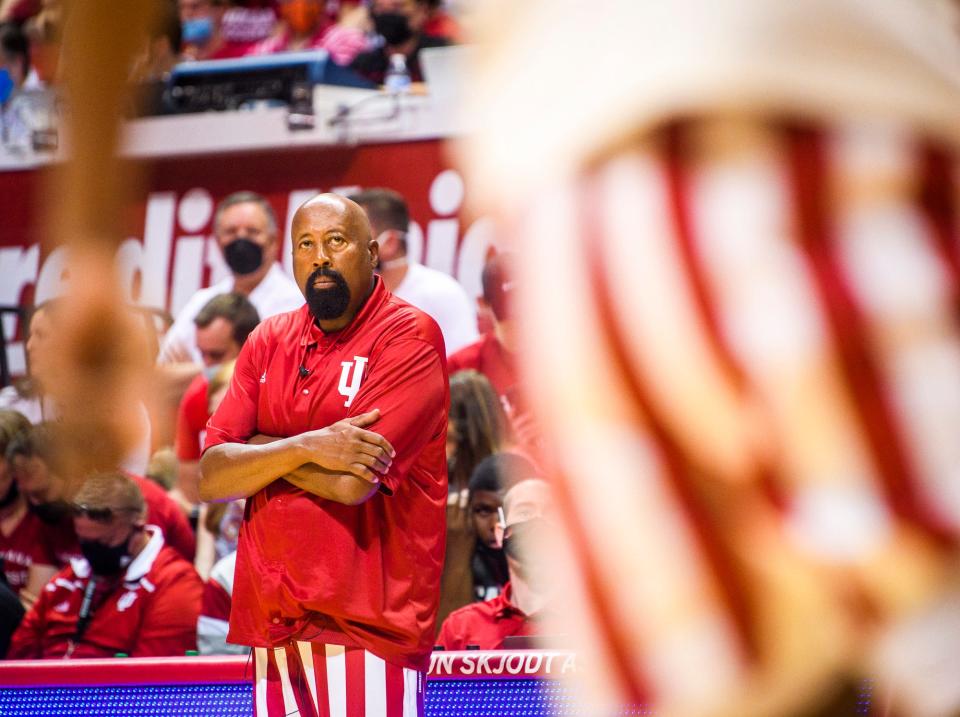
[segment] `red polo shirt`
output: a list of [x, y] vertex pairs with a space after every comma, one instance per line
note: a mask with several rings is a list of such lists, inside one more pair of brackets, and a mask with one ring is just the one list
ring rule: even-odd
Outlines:
[[509, 601], [512, 592], [508, 582], [499, 596], [487, 601], [471, 603], [451, 613], [443, 623], [436, 643], [448, 650], [465, 650], [472, 644], [483, 650], [499, 649], [507, 636], [531, 636], [537, 633], [536, 622]]
[[271, 647], [296, 639], [362, 647], [392, 663], [421, 670], [426, 668], [432, 646], [445, 541], [446, 466], [445, 437], [449, 397], [443, 339], [432, 318], [387, 292], [377, 276], [374, 291], [349, 327], [327, 335], [317, 327], [307, 307], [269, 318], [250, 335], [238, 358], [234, 376], [224, 401], [208, 423], [205, 450], [225, 442], [245, 442], [254, 435], [291, 436], [379, 408], [382, 416], [370, 429], [386, 437], [398, 453], [382, 482], [394, 492], [391, 497], [379, 492], [358, 507], [319, 498], [279, 479], [248, 499], [239, 539], [229, 639], [232, 643]]
[[176, 424], [175, 449], [178, 460], [195, 461], [199, 460], [203, 443], [203, 433], [209, 417], [208, 408], [208, 382], [204, 374], [199, 374], [190, 384], [185, 392], [179, 405]]
[[[111, 657], [119, 651], [134, 657], [182, 655], [196, 646], [196, 623], [201, 604], [202, 582], [191, 564], [165, 545], [162, 533], [154, 526], [148, 526], [149, 542], [130, 564], [122, 577], [112, 581], [103, 580], [95, 587], [92, 603], [94, 607], [89, 625], [71, 656], [76, 658]], [[84, 559], [72, 561], [47, 584], [13, 636], [7, 657], [13, 659], [62, 658], [67, 654], [71, 639], [75, 634], [84, 594], [90, 578], [90, 567]]]

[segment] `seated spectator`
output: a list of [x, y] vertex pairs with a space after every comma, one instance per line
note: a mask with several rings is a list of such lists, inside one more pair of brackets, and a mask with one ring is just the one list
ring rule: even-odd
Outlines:
[[230, 644], [226, 640], [229, 629], [229, 618], [232, 601], [232, 594], [236, 561], [236, 550], [221, 559], [214, 565], [209, 579], [204, 587], [201, 611], [197, 624], [197, 643], [199, 652], [204, 655], [237, 654], [245, 654], [250, 651], [248, 646]]
[[226, 364], [236, 358], [247, 337], [260, 321], [257, 310], [245, 296], [238, 292], [216, 294], [208, 301], [194, 318], [196, 344], [203, 364], [203, 370], [189, 385], [181, 400], [177, 415], [175, 449], [179, 464], [178, 489], [189, 504], [198, 504], [199, 461], [206, 424], [211, 414], [208, 407], [208, 388], [211, 378]]
[[380, 248], [377, 269], [387, 290], [430, 315], [438, 324], [443, 335], [447, 356], [476, 340], [478, 335], [476, 312], [474, 306], [459, 282], [448, 274], [425, 266], [408, 258], [407, 249], [407, 236], [410, 220], [407, 203], [399, 193], [385, 188], [372, 188], [355, 194], [350, 197], [363, 208], [370, 222], [372, 233]]
[[0, 28], [0, 146], [26, 148], [31, 146], [32, 125], [17, 100], [17, 92], [21, 90], [39, 89], [40, 84], [36, 74], [31, 68], [29, 41], [19, 24], [13, 23], [1, 23]]
[[[6, 457], [30, 509], [44, 525], [39, 539], [33, 547], [32, 558], [28, 578], [28, 585], [42, 584], [72, 559], [81, 557], [80, 547], [71, 516], [67, 482], [58, 472], [54, 443], [54, 427], [49, 424], [38, 424], [13, 439], [7, 448]], [[149, 522], [159, 526], [165, 533], [167, 545], [192, 562], [196, 548], [194, 535], [181, 509], [159, 486], [145, 478], [131, 474], [126, 476], [137, 485], [147, 504]], [[21, 590], [21, 597], [28, 601], [36, 597]]]
[[183, 60], [219, 59], [226, 43], [222, 35], [221, 26], [226, 4], [223, 0], [178, 0], [178, 7], [181, 26], [181, 56]]
[[[59, 407], [45, 391], [45, 386], [51, 384], [54, 377], [52, 366], [58, 350], [56, 339], [63, 307], [62, 299], [53, 299], [42, 303], [34, 308], [29, 319], [26, 351], [29, 380], [21, 383], [16, 388], [9, 387], [0, 392], [0, 408], [8, 408], [18, 411], [34, 424], [55, 421], [60, 414]], [[138, 403], [138, 441], [124, 459], [122, 468], [141, 475], [145, 470], [150, 456], [151, 428], [148, 412], [143, 404]]]
[[176, 7], [171, 3], [163, 2], [158, 9], [159, 15], [149, 27], [140, 52], [134, 59], [130, 75], [131, 82], [138, 85], [136, 95], [137, 104], [133, 111], [138, 115], [150, 115], [169, 114], [175, 110], [169, 95], [168, 80], [173, 69], [180, 59], [182, 47], [182, 28]]
[[9, 445], [30, 429], [28, 420], [16, 411], [0, 410], [0, 558], [3, 562], [3, 574], [7, 584], [16, 595], [26, 588], [36, 595], [43, 583], [28, 587], [28, 576], [34, 548], [40, 539], [42, 530], [42, 523], [28, 508], [27, 502], [21, 493], [13, 472], [5, 456]]
[[229, 195], [218, 204], [213, 221], [216, 239], [230, 272], [227, 277], [212, 286], [199, 290], [186, 302], [164, 337], [157, 361], [166, 370], [168, 380], [176, 380], [175, 372], [188, 377], [184, 386], [201, 371], [203, 359], [196, 342], [196, 327], [194, 320], [202, 308], [216, 295], [234, 292], [242, 293], [254, 305], [261, 320], [303, 306], [304, 298], [296, 284], [283, 270], [277, 260], [282, 239], [274, 210], [266, 198], [253, 192], [241, 191]]
[[503, 449], [508, 440], [507, 422], [495, 393], [487, 380], [475, 371], [464, 371], [451, 376], [447, 442], [448, 486], [446, 549], [444, 567], [441, 579], [440, 601], [437, 624], [453, 610], [474, 600], [471, 564], [476, 538], [471, 528], [468, 510], [469, 480], [475, 468], [484, 458]]
[[446, 650], [464, 650], [470, 648], [488, 650], [502, 648], [505, 638], [513, 636], [531, 636], [537, 634], [536, 618], [549, 608], [552, 580], [530, 555], [530, 536], [543, 529], [544, 522], [552, 515], [552, 502], [549, 486], [540, 479], [527, 479], [518, 483], [509, 490], [504, 499], [505, 523], [497, 528], [498, 540], [506, 554], [510, 580], [500, 595], [492, 600], [473, 603], [451, 613], [442, 624], [437, 643]]
[[517, 331], [511, 307], [514, 285], [510, 268], [513, 257], [507, 253], [493, 255], [486, 263], [482, 275], [483, 296], [478, 302], [482, 311], [490, 316], [493, 329], [478, 340], [448, 357], [448, 370], [450, 374], [467, 369], [477, 370], [488, 378], [501, 401], [519, 450], [536, 460], [539, 447], [539, 432], [527, 405], [517, 365]]
[[499, 512], [502, 507], [504, 490], [509, 486], [537, 475], [531, 463], [519, 455], [508, 453], [497, 453], [486, 458], [478, 464], [470, 478], [467, 509], [471, 530], [475, 537], [474, 551], [471, 560], [474, 594], [475, 600], [489, 600], [499, 595], [508, 578], [506, 557], [500, 544], [496, 528], [499, 521]]
[[446, 449], [450, 492], [457, 495], [457, 502], [466, 505], [469, 478], [481, 460], [503, 449], [509, 443], [509, 426], [501, 405], [493, 388], [485, 376], [475, 370], [466, 370], [450, 374], [450, 403]]
[[456, 43], [463, 42], [463, 32], [457, 20], [447, 10], [444, 6], [443, 0], [428, 0], [429, 14], [422, 31], [427, 35], [444, 37]]
[[108, 657], [120, 652], [136, 657], [183, 655], [185, 651], [196, 647], [196, 622], [201, 604], [202, 583], [191, 565], [164, 543], [163, 533], [157, 526], [146, 524], [146, 503], [137, 485], [122, 473], [107, 473], [88, 477], [75, 497], [73, 522], [83, 556], [74, 560], [48, 583], [12, 638], [9, 657], [22, 659]]
[[298, 51], [322, 49], [327, 51], [334, 62], [341, 65], [349, 65], [358, 54], [368, 48], [368, 42], [363, 27], [367, 15], [361, 6], [352, 5], [341, 7], [340, 18], [331, 20], [327, 13], [327, 0], [280, 0], [279, 11], [281, 20], [276, 31], [272, 36], [253, 46], [249, 54], [260, 55], [291, 51]]
[[419, 52], [426, 48], [450, 45], [449, 39], [426, 34], [423, 29], [429, 14], [429, 0], [371, 0], [370, 13], [376, 33], [382, 38], [382, 45], [358, 55], [350, 66], [357, 73], [377, 84], [382, 84], [390, 64], [391, 55], [399, 54], [405, 57], [407, 69], [413, 82], [422, 82], [423, 78], [419, 60]]

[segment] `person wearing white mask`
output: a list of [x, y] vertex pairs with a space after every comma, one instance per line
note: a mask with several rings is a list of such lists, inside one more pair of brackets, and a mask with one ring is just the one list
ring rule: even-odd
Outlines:
[[388, 291], [427, 313], [438, 323], [444, 339], [447, 356], [478, 339], [476, 309], [459, 282], [448, 274], [425, 266], [409, 259], [407, 252], [407, 232], [410, 221], [408, 207], [403, 197], [397, 192], [382, 188], [371, 188], [351, 196], [365, 211], [370, 222], [373, 234], [380, 246], [380, 257], [377, 269]]

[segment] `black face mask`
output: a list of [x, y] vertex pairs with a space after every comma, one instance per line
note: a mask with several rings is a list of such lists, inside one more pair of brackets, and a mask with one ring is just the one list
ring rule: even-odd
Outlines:
[[263, 262], [263, 247], [247, 237], [238, 237], [225, 246], [223, 252], [226, 263], [236, 275], [248, 275], [260, 268]]
[[0, 509], [8, 507], [16, 501], [20, 494], [18, 485], [16, 481], [12, 480], [10, 485], [5, 495], [0, 500]]
[[[338, 318], [343, 315], [349, 304], [351, 296], [350, 289], [346, 281], [340, 273], [332, 269], [321, 267], [313, 272], [307, 279], [305, 290], [305, 299], [315, 319], [320, 320], [329, 320]], [[321, 277], [326, 277], [332, 279], [336, 285], [326, 289], [316, 289], [313, 283]]]
[[413, 31], [410, 27], [407, 16], [400, 13], [386, 12], [374, 14], [373, 19], [376, 32], [383, 37], [387, 45], [394, 46], [402, 44], [409, 40], [414, 35]]
[[61, 500], [55, 500], [37, 504], [28, 503], [29, 509], [43, 522], [51, 525], [59, 523], [68, 518], [71, 514], [71, 506], [68, 502]]
[[109, 546], [97, 541], [79, 540], [81, 552], [90, 565], [93, 574], [100, 576], [115, 576], [130, 562], [123, 560], [129, 556], [128, 544], [130, 536], [117, 546]]
[[503, 539], [503, 550], [506, 555], [522, 564], [528, 560], [531, 536], [541, 532], [544, 528], [543, 518], [535, 518], [530, 520], [517, 523], [509, 527], [509, 536], [505, 535]]

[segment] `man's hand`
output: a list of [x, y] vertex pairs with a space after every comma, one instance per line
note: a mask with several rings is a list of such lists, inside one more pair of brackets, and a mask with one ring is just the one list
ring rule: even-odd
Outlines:
[[388, 471], [395, 455], [393, 447], [384, 437], [364, 428], [378, 421], [380, 415], [379, 408], [362, 415], [342, 420], [325, 428], [300, 434], [296, 439], [308, 462], [314, 463], [333, 474], [351, 474], [376, 485], [381, 476]]

